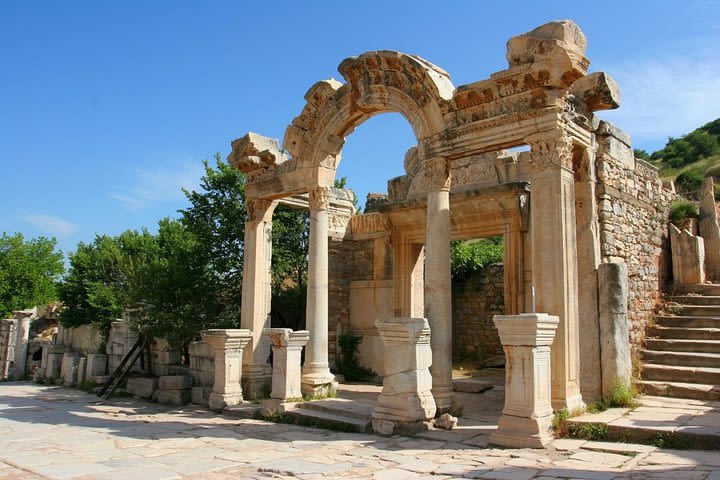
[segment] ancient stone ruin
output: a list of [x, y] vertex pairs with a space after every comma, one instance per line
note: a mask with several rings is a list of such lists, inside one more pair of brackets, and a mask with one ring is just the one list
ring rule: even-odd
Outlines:
[[[675, 190], [664, 187], [654, 166], [634, 157], [629, 136], [594, 113], [620, 106], [619, 88], [605, 72], [588, 73], [585, 35], [571, 20], [551, 22], [507, 41], [508, 68], [471, 84], [455, 87], [448, 73], [420, 57], [392, 51], [374, 51], [346, 59], [337, 67], [345, 82], [332, 79], [316, 82], [305, 95], [306, 105], [288, 127], [282, 142], [250, 132], [233, 142], [228, 162], [246, 174], [247, 212], [241, 329], [203, 331], [204, 341], [189, 345], [189, 367], [178, 367], [179, 353], [161, 340], [154, 340], [151, 373], [161, 378], [128, 383], [136, 394], [177, 404], [192, 400], [222, 411], [250, 398], [273, 397], [265, 406], [276, 409], [302, 395], [325, 395], [338, 385], [331, 368], [336, 357], [338, 336], [346, 331], [361, 334], [360, 361], [385, 381], [371, 423], [383, 434], [422, 430], [435, 415], [461, 412], [452, 377], [453, 335], [450, 241], [501, 236], [504, 249], [503, 268], [492, 270], [500, 304], [494, 306], [496, 328], [488, 324], [493, 351], [507, 358], [505, 410], [494, 442], [514, 446], [545, 446], [553, 409], [577, 409], [608, 394], [616, 383], [631, 380], [631, 353], [639, 349], [649, 321], [674, 268], [677, 283], [702, 283], [706, 261], [710, 278], [718, 277], [720, 233], [716, 214], [705, 213], [703, 224], [714, 250], [703, 253], [703, 240], [689, 232], [673, 232], [673, 255], [668, 246], [667, 212]], [[387, 195], [375, 195], [367, 214], [355, 213], [351, 192], [333, 187], [345, 139], [361, 123], [383, 112], [400, 112], [409, 123], [418, 141], [402, 159], [406, 175], [388, 180]], [[272, 216], [279, 203], [311, 212], [306, 328], [302, 333], [270, 328]], [[43, 357], [43, 372], [53, 379], [82, 370], [90, 378], [90, 356], [82, 367], [66, 337]], [[113, 370], [134, 340], [126, 322], [114, 324], [105, 352], [95, 352]]]

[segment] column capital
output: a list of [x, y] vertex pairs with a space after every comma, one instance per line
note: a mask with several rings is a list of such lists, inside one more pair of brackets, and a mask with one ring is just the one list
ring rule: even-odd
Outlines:
[[329, 187], [323, 186], [318, 186], [308, 190], [308, 194], [309, 206], [311, 211], [324, 210], [329, 210]]
[[310, 331], [306, 330], [294, 331], [292, 329], [284, 328], [267, 328], [263, 330], [263, 332], [269, 341], [271, 346], [276, 347], [302, 348], [309, 340]]
[[427, 191], [449, 191], [450, 187], [450, 169], [449, 162], [446, 158], [440, 157], [436, 157], [432, 158], [429, 158], [423, 161], [423, 176], [422, 181]]
[[269, 199], [259, 198], [247, 198], [245, 203], [248, 217], [248, 221], [260, 222], [265, 221], [269, 221], [268, 217], [268, 213], [272, 212], [273, 201]]
[[541, 168], [553, 165], [560, 166], [572, 170], [572, 137], [562, 128], [534, 134], [524, 138], [524, 141], [531, 146], [531, 161], [533, 166]]

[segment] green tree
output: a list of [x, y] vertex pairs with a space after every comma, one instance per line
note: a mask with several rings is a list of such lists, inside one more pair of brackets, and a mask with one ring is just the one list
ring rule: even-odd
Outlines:
[[63, 256], [62, 252], [56, 250], [56, 240], [40, 237], [26, 241], [21, 233], [10, 235], [4, 232], [0, 238], [0, 314], [4, 319], [15, 310], [23, 309], [47, 304], [57, 299], [56, 284], [64, 271]]
[[676, 179], [676, 183], [679, 188], [680, 192], [694, 192], [700, 189], [704, 180], [704, 176], [700, 173], [694, 170], [690, 170], [680, 174]]
[[125, 308], [132, 305], [142, 289], [137, 280], [156, 251], [155, 239], [146, 229], [139, 231], [129, 230], [116, 237], [99, 234], [91, 244], [80, 242], [76, 251], [70, 254], [70, 268], [59, 288], [59, 297], [63, 305], [59, 318], [62, 324], [69, 327], [93, 323], [107, 330], [111, 322], [121, 316]]

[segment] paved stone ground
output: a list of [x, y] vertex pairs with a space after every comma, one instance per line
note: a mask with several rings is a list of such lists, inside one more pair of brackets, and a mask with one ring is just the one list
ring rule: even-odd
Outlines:
[[77, 390], [26, 383], [1, 383], [0, 388], [0, 479], [76, 478], [87, 479], [279, 479], [297, 478], [303, 480], [342, 478], [384, 480], [474, 478], [511, 480], [573, 478], [590, 480], [667, 478], [720, 480], [720, 452], [658, 450], [652, 447], [573, 440], [559, 440], [547, 450], [511, 450], [480, 448], [463, 442], [452, 434], [430, 438], [384, 437], [374, 435], [341, 433], [253, 420], [241, 420], [219, 416], [200, 408], [171, 408], [147, 402], [123, 399], [106, 402]]

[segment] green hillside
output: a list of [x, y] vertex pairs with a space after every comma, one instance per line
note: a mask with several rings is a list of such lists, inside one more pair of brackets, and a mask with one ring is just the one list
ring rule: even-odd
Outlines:
[[635, 156], [649, 161], [660, 169], [660, 174], [663, 179], [674, 180], [679, 193], [692, 194], [698, 190], [706, 176], [713, 176], [716, 181], [716, 198], [720, 197], [720, 186], [718, 181], [720, 177], [720, 118], [719, 118], [679, 138], [669, 138], [665, 147], [651, 154], [643, 150], [635, 150]]

